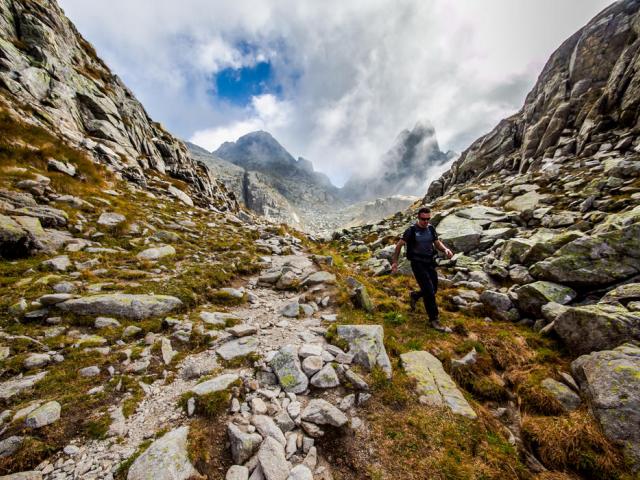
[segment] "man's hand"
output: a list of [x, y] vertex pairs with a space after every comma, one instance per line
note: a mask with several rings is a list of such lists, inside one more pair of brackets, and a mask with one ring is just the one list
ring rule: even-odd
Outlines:
[[452, 258], [453, 254], [453, 253], [449, 248], [445, 248], [444, 252], [445, 256], [449, 259]]
[[398, 264], [397, 262], [393, 262], [391, 266], [391, 269], [392, 273], [397, 273], [398, 268]]

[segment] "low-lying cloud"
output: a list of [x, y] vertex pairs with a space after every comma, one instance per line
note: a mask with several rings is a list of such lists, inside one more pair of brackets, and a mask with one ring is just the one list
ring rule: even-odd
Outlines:
[[[176, 134], [212, 150], [223, 142], [260, 128], [272, 133], [294, 156], [303, 156], [341, 185], [354, 171], [373, 170], [400, 131], [428, 119], [435, 127], [441, 148], [459, 151], [506, 116], [518, 110], [549, 55], [565, 39], [610, 2], [602, 0], [542, 0], [533, 2], [458, 0], [328, 0], [321, 2], [293, 0], [250, 1], [170, 0], [112, 0], [105, 2], [78, 0], [59, 0], [62, 7], [111, 67], [130, 86], [152, 115]], [[234, 104], [215, 96], [215, 75], [224, 69], [250, 66], [268, 60], [283, 93], [258, 95], [247, 105]]]

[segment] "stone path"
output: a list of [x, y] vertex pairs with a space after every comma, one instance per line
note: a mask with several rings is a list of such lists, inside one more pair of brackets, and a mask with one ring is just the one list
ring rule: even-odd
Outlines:
[[[173, 434], [178, 429], [189, 424], [189, 417], [178, 404], [179, 399], [197, 385], [202, 375], [211, 373], [215, 375], [232, 374], [243, 380], [244, 398], [233, 398], [230, 408], [229, 436], [237, 465], [229, 473], [229, 478], [247, 478], [252, 470], [251, 478], [331, 478], [330, 467], [314, 446], [315, 440], [321, 437], [325, 428], [343, 427], [350, 420], [350, 428], [362, 428], [362, 421], [354, 415], [356, 405], [368, 400], [367, 385], [349, 366], [353, 357], [326, 343], [324, 336], [328, 322], [322, 319], [335, 320], [335, 315], [330, 307], [333, 277], [325, 272], [309, 275], [319, 270], [306, 254], [297, 251], [295, 255], [272, 255], [270, 269], [249, 279], [244, 287], [249, 297], [249, 303], [231, 309], [230, 313], [242, 320], [241, 325], [225, 329], [206, 351], [185, 358], [175, 379], [169, 383], [159, 380], [145, 387], [145, 397], [130, 418], [124, 418], [119, 407], [112, 411], [113, 422], [107, 440], [72, 443], [61, 453], [37, 467], [46, 479], [111, 479], [121, 462], [130, 457], [144, 440], [152, 438], [161, 430], [169, 430]], [[289, 361], [305, 380], [303, 388], [292, 388], [285, 374], [278, 379], [273, 372], [281, 373], [275, 364], [287, 349], [293, 352]], [[249, 368], [223, 368], [219, 353], [229, 360], [253, 352], [262, 358], [255, 364], [257, 375]], [[233, 439], [242, 442], [248, 434], [260, 438], [250, 454], [258, 453], [255, 457], [238, 454]], [[276, 289], [288, 281], [301, 282], [308, 278], [308, 289], [298, 292]], [[143, 455], [138, 461], [148, 466], [144, 469], [131, 468], [129, 478], [138, 478], [136, 472], [149, 471], [151, 448], [147, 456]], [[339, 376], [348, 378], [351, 385], [359, 385], [359, 389], [346, 391], [340, 384]], [[272, 285], [263, 280], [278, 277]], [[159, 472], [156, 479], [165, 478], [166, 474]], [[275, 442], [265, 442], [265, 438], [276, 438]], [[247, 462], [246, 476], [243, 464]]]

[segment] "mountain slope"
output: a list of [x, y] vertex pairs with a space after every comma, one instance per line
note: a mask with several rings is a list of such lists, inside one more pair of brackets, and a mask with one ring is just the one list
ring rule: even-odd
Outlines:
[[234, 204], [201, 164], [191, 159], [184, 145], [150, 118], [131, 92], [109, 69], [100, 59], [93, 48], [76, 30], [55, 1], [0, 0], [0, 97], [4, 108], [19, 113], [19, 117], [61, 135], [72, 145], [88, 152], [91, 156], [132, 181], [145, 185], [149, 175], [169, 176], [187, 183], [195, 200], [202, 205], [214, 204], [221, 208], [234, 208]]
[[558, 163], [568, 156], [590, 157], [596, 155], [606, 156], [631, 154], [638, 132], [640, 117], [640, 25], [637, 14], [640, 4], [639, 0], [622, 0], [611, 5], [563, 43], [551, 56], [519, 112], [499, 123], [491, 132], [475, 141], [454, 163], [451, 169], [429, 187], [428, 199], [435, 198], [453, 186], [503, 169], [521, 173], [540, 168], [545, 159], [555, 159]]

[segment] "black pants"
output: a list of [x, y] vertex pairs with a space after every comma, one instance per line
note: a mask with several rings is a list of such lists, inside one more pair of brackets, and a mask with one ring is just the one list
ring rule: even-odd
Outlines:
[[423, 298], [426, 312], [431, 322], [438, 320], [439, 314], [435, 296], [438, 286], [438, 279], [435, 265], [432, 263], [428, 263], [416, 261], [411, 261], [411, 265], [414, 276], [420, 288], [419, 292], [411, 292], [411, 296], [415, 299]]

